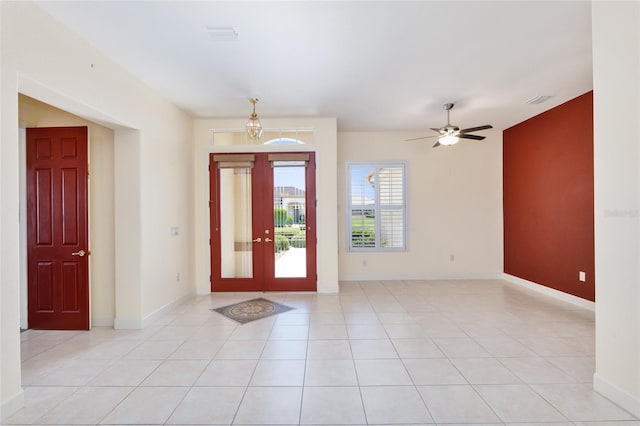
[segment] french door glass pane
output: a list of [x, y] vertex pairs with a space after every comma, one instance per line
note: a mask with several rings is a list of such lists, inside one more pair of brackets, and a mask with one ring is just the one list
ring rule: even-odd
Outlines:
[[305, 175], [305, 163], [298, 161], [277, 161], [273, 163], [274, 200], [273, 213], [275, 234], [274, 238], [275, 250], [275, 278], [292, 277], [307, 277], [306, 246], [306, 205], [305, 190], [306, 186]]
[[252, 218], [252, 203], [251, 168], [226, 168], [220, 170], [220, 200], [224, 200], [220, 206], [221, 258], [221, 278], [253, 278]]

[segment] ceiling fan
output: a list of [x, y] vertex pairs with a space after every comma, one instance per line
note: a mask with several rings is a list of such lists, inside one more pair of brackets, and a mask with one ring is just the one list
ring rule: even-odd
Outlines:
[[450, 110], [454, 107], [454, 103], [448, 103], [443, 105], [443, 107], [447, 112], [447, 123], [445, 126], [438, 128], [431, 128], [431, 130], [439, 133], [439, 135], [427, 136], [409, 139], [404, 140], [409, 141], [437, 137], [438, 141], [432, 147], [437, 147], [441, 145], [445, 145], [448, 146], [456, 144], [460, 138], [476, 140], [479, 141], [485, 139], [485, 136], [480, 136], [471, 134], [469, 133], [493, 128], [493, 125], [486, 125], [463, 129], [461, 129], [457, 126], [450, 124]]

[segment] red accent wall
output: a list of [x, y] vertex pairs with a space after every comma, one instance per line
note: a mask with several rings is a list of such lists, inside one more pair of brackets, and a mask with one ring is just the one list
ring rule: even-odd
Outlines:
[[[594, 231], [594, 175], [593, 142], [593, 92], [589, 92], [506, 130], [503, 135], [504, 257], [504, 268], [506, 273], [567, 293], [595, 302]], [[586, 271], [586, 282], [579, 282], [578, 271]]]

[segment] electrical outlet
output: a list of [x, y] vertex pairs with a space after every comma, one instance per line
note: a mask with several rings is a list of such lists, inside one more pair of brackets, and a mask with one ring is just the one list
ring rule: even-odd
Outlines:
[[362, 266], [365, 267], [367, 266], [367, 260], [365, 259], [363, 260], [362, 261]]
[[582, 271], [579, 271], [579, 281], [584, 282], [586, 282], [586, 272]]
[[180, 272], [176, 273], [176, 282], [180, 282], [180, 273], [178, 273]]
[[450, 260], [450, 262], [454, 262], [455, 260], [455, 256], [454, 254], [450, 254], [449, 258]]

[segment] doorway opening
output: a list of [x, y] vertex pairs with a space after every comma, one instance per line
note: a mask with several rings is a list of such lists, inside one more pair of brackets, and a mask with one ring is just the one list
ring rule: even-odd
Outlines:
[[[84, 258], [88, 265], [90, 297], [89, 310], [90, 326], [113, 326], [115, 311], [115, 219], [113, 214], [115, 205], [114, 168], [114, 152], [115, 134], [114, 129], [58, 108], [53, 105], [19, 93], [19, 108], [20, 238], [20, 329], [35, 328], [29, 321], [28, 304], [27, 235], [27, 128], [41, 128], [81, 127], [87, 129], [88, 143], [88, 157], [83, 162], [91, 171], [91, 178], [87, 171], [83, 173], [87, 180], [87, 204], [89, 233], [87, 246], [79, 248], [85, 250], [85, 257], [74, 256], [73, 259]], [[67, 158], [72, 151], [70, 141], [66, 141]], [[71, 170], [66, 170], [67, 177], [71, 176]], [[89, 247], [93, 253], [89, 257]], [[36, 326], [41, 329], [49, 326]], [[77, 253], [78, 249], [70, 252]]]

